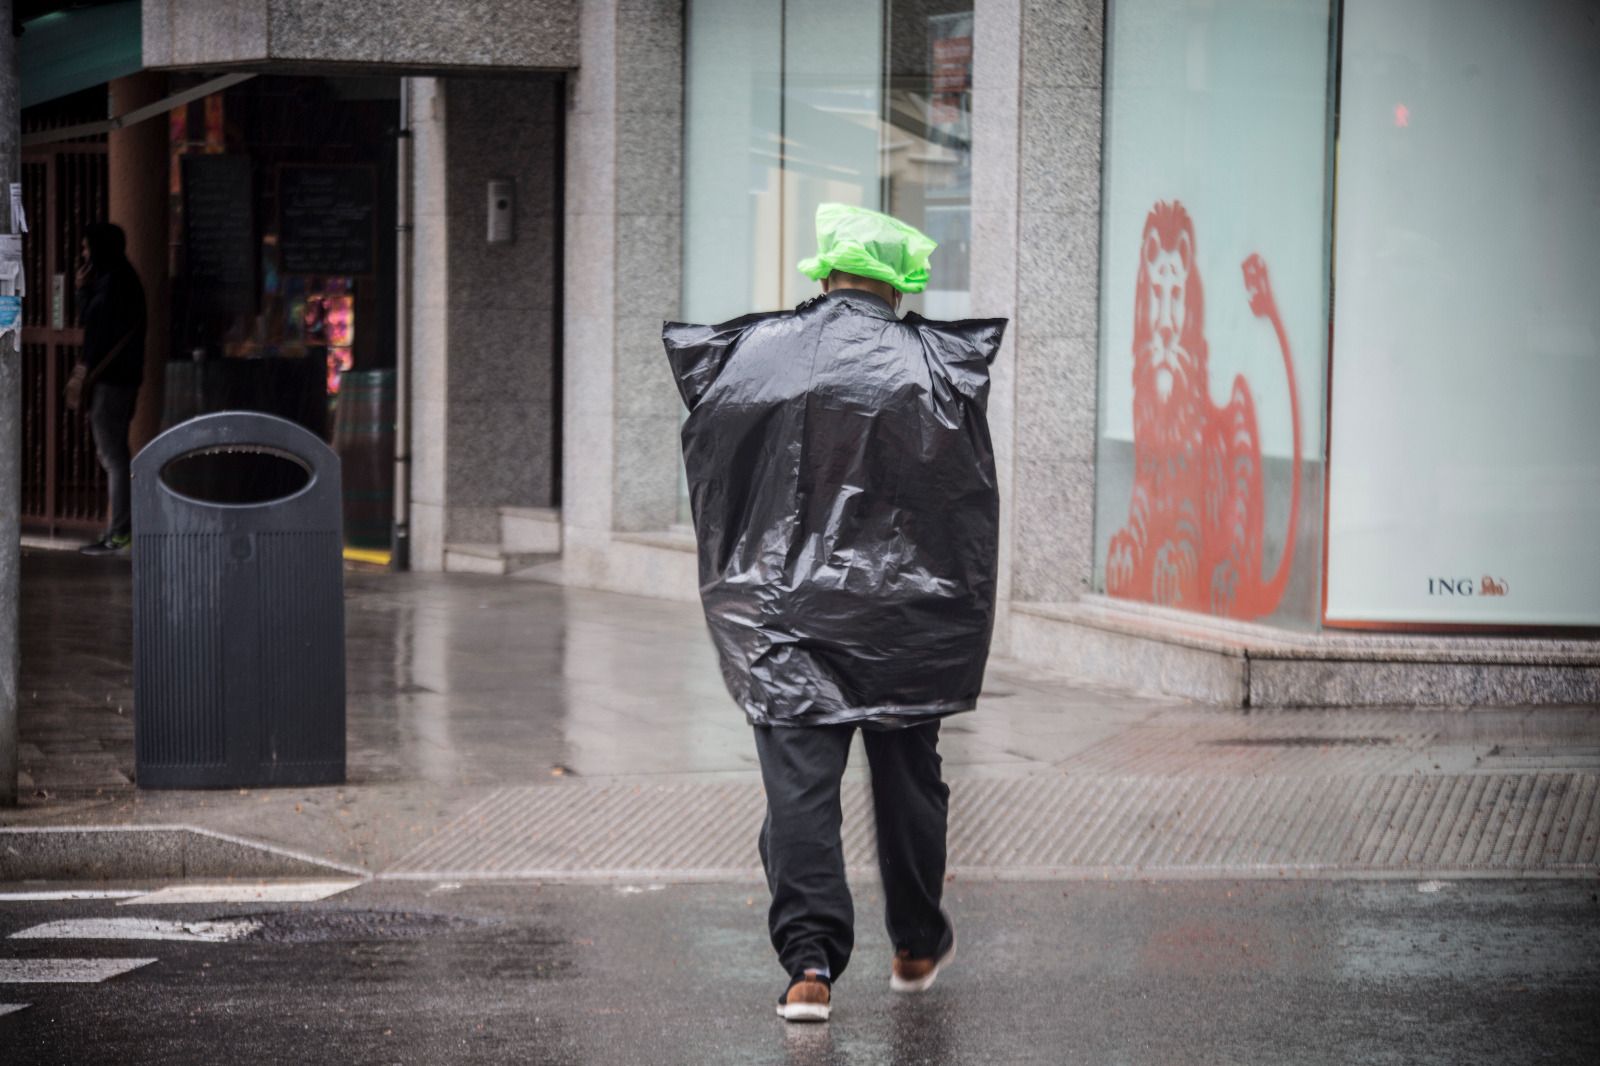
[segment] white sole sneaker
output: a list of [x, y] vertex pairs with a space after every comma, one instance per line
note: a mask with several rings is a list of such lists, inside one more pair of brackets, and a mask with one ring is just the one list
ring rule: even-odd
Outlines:
[[778, 1004], [776, 1009], [778, 1015], [786, 1021], [793, 1022], [820, 1022], [829, 1020], [832, 1005], [822, 1004], [800, 1003], [802, 1004]]
[[924, 977], [912, 980], [903, 979], [891, 971], [890, 987], [893, 992], [910, 994], [925, 991], [934, 984], [940, 972], [954, 960], [956, 953], [956, 940], [952, 929], [952, 940], [948, 949], [936, 962], [932, 970]]

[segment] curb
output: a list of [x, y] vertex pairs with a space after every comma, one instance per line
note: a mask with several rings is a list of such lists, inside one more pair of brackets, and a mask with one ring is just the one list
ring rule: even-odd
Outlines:
[[0, 828], [0, 882], [35, 880], [60, 881], [87, 880], [175, 880], [201, 878], [324, 877], [332, 873], [370, 881], [370, 871], [240, 837], [191, 826], [157, 825], [147, 826], [26, 827]]

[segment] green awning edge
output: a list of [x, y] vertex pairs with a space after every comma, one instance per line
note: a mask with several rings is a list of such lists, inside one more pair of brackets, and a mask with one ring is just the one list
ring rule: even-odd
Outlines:
[[141, 4], [136, 0], [50, 14], [23, 23], [24, 33], [18, 41], [21, 104], [24, 108], [51, 100], [142, 70]]

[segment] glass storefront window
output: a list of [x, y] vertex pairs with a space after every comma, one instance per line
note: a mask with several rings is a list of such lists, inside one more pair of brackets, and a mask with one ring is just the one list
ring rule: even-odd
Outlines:
[[[968, 0], [690, 0], [687, 13], [682, 315], [689, 321], [716, 322], [751, 312], [790, 308], [820, 291], [794, 265], [814, 251], [814, 214], [818, 203], [838, 201], [890, 212], [937, 239], [928, 291], [906, 296], [901, 308], [940, 318], [964, 317], [969, 307], [972, 2]], [[679, 520], [688, 522], [685, 496]]]
[[926, 0], [893, 0], [888, 4], [886, 70], [884, 97], [884, 210], [917, 226], [940, 244], [934, 256], [928, 290], [904, 298], [902, 307], [936, 319], [959, 319], [970, 315], [970, 262], [972, 67], [974, 14], [971, 3], [930, 2]]
[[794, 270], [794, 262], [810, 253], [811, 220], [817, 204], [831, 199], [880, 209], [879, 150], [881, 11], [877, 4], [838, 0], [794, 6], [739, 0], [695, 0], [689, 5], [686, 80], [684, 266], [683, 313], [691, 321], [719, 321], [749, 312], [791, 306], [812, 295], [814, 284]]
[[1320, 616], [1324, 376], [1327, 336], [1331, 6], [1328, 0], [1256, 0], [1198, 4], [1187, 0], [1113, 0], [1108, 6], [1101, 261], [1100, 391], [1096, 469], [1096, 587], [1114, 596], [1235, 618], [1313, 627]]
[[1592, 290], [1600, 211], [1595, 174], [1600, 165], [1600, 25], [1593, 0], [1535, 0], [1515, 5], [1488, 0], [1348, 0], [1344, 3], [1329, 483], [1327, 622], [1331, 625], [1455, 624], [1600, 626], [1600, 416], [1600, 304]]

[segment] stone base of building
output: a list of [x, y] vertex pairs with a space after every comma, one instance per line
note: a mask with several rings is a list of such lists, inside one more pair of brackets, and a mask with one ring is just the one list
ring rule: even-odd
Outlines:
[[692, 532], [681, 530], [635, 533], [592, 531], [568, 525], [562, 529], [562, 554], [559, 560], [527, 569], [517, 576], [570, 586], [685, 602], [699, 603], [696, 545]]
[[[993, 651], [1086, 683], [1239, 707], [1502, 706], [1600, 703], [1600, 639], [1449, 636], [1288, 631], [1274, 627], [1213, 618], [1088, 594], [1074, 603], [1002, 603]], [[527, 570], [521, 576], [562, 584], [689, 602], [698, 601], [694, 539], [686, 530], [651, 533], [586, 533], [568, 526], [561, 560]]]
[[1600, 640], [1316, 632], [1300, 633], [1093, 596], [1066, 604], [1012, 603], [1008, 645], [1011, 656], [1088, 682], [1233, 706], [1296, 707], [1531, 705], [1600, 703]]

